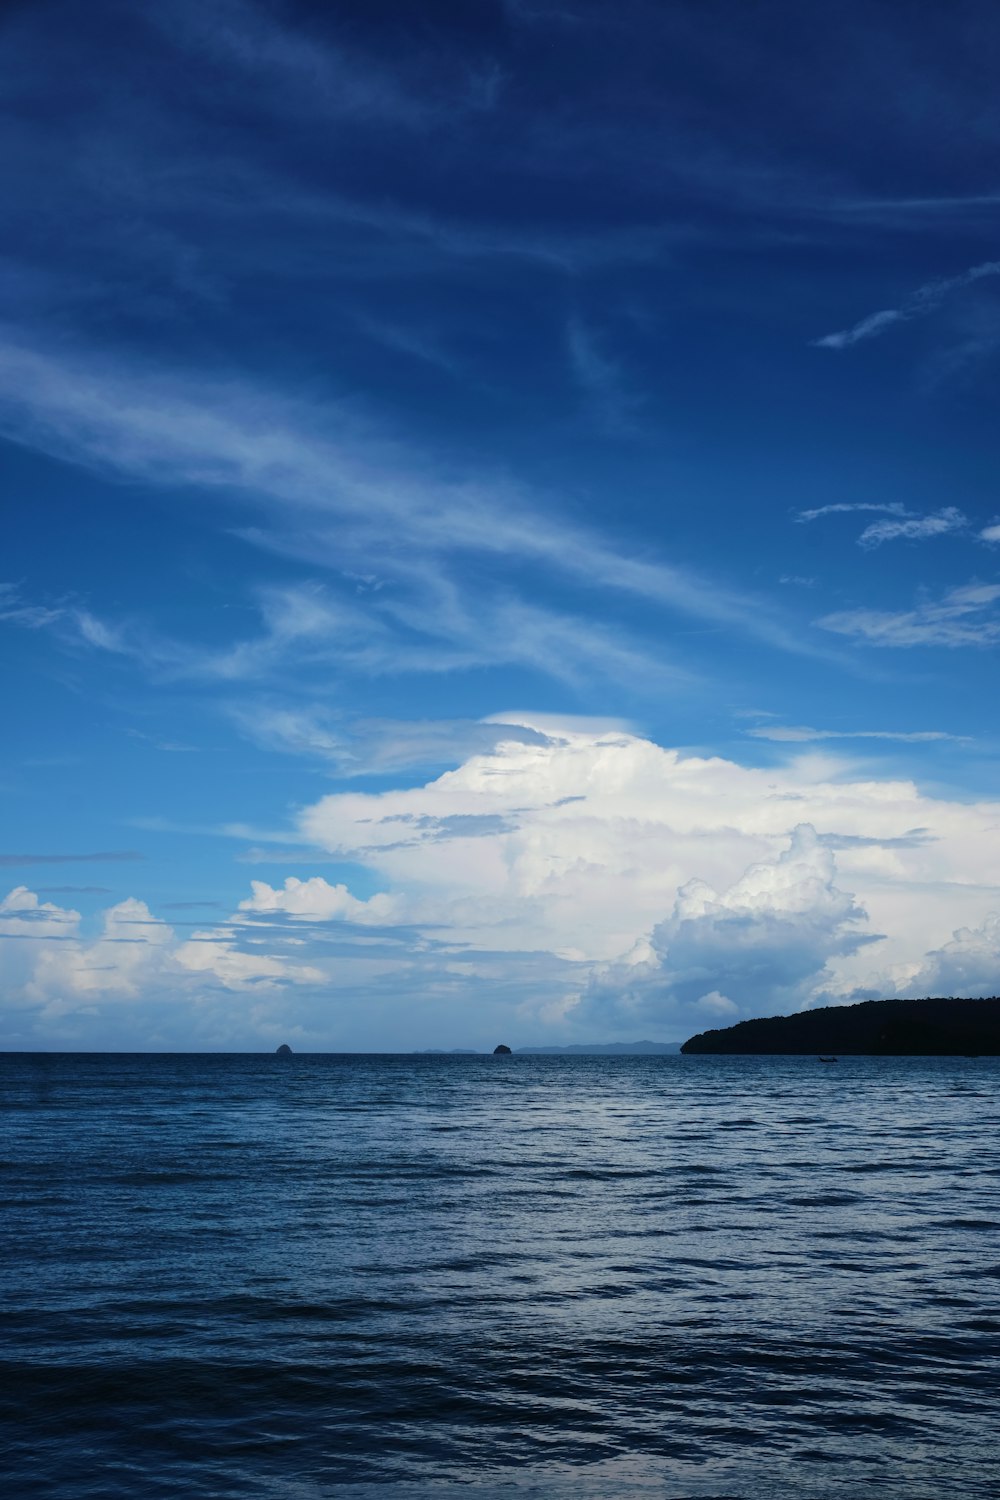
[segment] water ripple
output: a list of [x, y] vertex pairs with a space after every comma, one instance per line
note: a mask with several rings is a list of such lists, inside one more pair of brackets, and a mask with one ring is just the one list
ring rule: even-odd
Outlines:
[[819, 1500], [997, 1497], [992, 1448], [1000, 1374], [998, 1062], [979, 1059], [973, 1081], [962, 1059], [843, 1060], [837, 1070], [817, 1070], [812, 1059], [89, 1057], [0, 1057], [0, 1187], [5, 1338], [0, 1357], [0, 1427], [11, 1494], [65, 1499], [278, 1500], [535, 1496], [547, 1499], [768, 1500], [779, 1492]]

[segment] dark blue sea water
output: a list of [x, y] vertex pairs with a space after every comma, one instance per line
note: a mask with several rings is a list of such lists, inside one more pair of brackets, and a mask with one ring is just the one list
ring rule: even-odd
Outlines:
[[993, 1060], [841, 1060], [738, 1058], [115, 1056], [0, 1057], [2, 1192], [0, 1430], [5, 1495], [73, 1500], [150, 1496], [319, 1500], [321, 1496], [590, 1497], [904, 1497], [908, 1500], [1000, 1496], [1000, 1062]]

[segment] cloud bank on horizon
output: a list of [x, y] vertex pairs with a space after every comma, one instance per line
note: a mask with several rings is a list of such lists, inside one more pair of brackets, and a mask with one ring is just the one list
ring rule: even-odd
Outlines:
[[[438, 777], [403, 789], [338, 791], [300, 809], [286, 840], [362, 871], [373, 893], [356, 896], [344, 881], [288, 875], [274, 883], [256, 878], [228, 916], [192, 919], [180, 929], [129, 896], [106, 909], [89, 932], [79, 912], [16, 886], [0, 904], [0, 956], [8, 976], [8, 1024], [20, 1042], [115, 1036], [139, 1046], [234, 1046], [250, 1021], [261, 1040], [290, 1034], [305, 1045], [360, 1045], [388, 1015], [402, 1043], [415, 1047], [444, 1013], [461, 1036], [484, 1045], [497, 1026], [515, 1027], [527, 1041], [651, 1028], [678, 1038], [708, 1025], [825, 1003], [922, 991], [927, 986], [977, 996], [995, 989], [995, 965], [1000, 962], [1000, 801], [969, 804], [922, 793], [909, 781], [852, 779], [850, 764], [810, 750], [779, 769], [685, 755], [616, 728], [580, 728], [570, 722], [511, 723], [509, 737]], [[531, 743], [512, 731], [531, 727]]]
[[729, 16], [727, 46], [698, 0], [530, 8], [425, 6], [416, 36], [410, 6], [242, 0], [145, 8], [42, 0], [0, 16], [11, 115], [0, 158], [11, 222], [0, 285], [0, 449], [9, 513], [0, 595], [8, 713], [1, 792], [0, 1046], [453, 1046], [681, 1035], [731, 1019], [879, 993], [993, 994], [1000, 986], [995, 652], [1000, 636], [994, 385], [1000, 341], [995, 75], [1000, 25], [984, 0], [914, 22], [855, 2], [823, 16], [784, 0]]

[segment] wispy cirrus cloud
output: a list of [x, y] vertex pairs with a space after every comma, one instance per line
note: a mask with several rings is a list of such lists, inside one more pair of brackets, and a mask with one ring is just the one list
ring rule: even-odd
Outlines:
[[451, 377], [460, 378], [463, 373], [460, 361], [443, 347], [437, 335], [433, 330], [391, 322], [373, 317], [361, 316], [358, 320], [358, 326], [373, 340], [387, 349], [440, 371]]
[[40, 895], [91, 894], [112, 894], [111, 888], [102, 886], [88, 885], [67, 885], [45, 886], [38, 885], [35, 892]]
[[25, 599], [21, 588], [9, 582], [0, 584], [0, 621], [34, 631], [52, 631], [68, 641], [78, 642], [112, 653], [124, 655], [134, 654], [135, 643], [127, 641], [120, 630], [99, 619], [77, 601], [70, 599], [41, 603]]
[[[528, 667], [553, 680], [582, 687], [595, 676], [637, 686], [692, 685], [694, 676], [612, 625], [524, 601], [509, 590], [475, 600], [455, 590], [441, 610], [428, 609], [422, 600], [374, 593], [365, 609], [317, 582], [257, 589], [255, 601], [260, 619], [259, 631], [222, 646], [168, 636], [139, 622], [106, 622], [76, 608], [54, 611], [51, 628], [67, 647], [107, 653], [140, 666], [156, 681], [228, 684], [281, 684], [292, 669], [300, 682], [327, 668], [371, 678], [445, 674], [506, 665]], [[324, 734], [317, 723], [308, 733], [319, 749]], [[425, 593], [433, 593], [433, 583], [424, 579]], [[166, 742], [165, 749], [189, 749]]]
[[47, 629], [59, 620], [63, 612], [60, 607], [51, 607], [28, 602], [23, 598], [19, 589], [11, 582], [0, 583], [0, 621], [5, 621], [29, 629]]
[[590, 417], [607, 433], [614, 436], [624, 436], [632, 430], [635, 410], [638, 404], [638, 396], [628, 389], [620, 363], [608, 355], [591, 326], [578, 316], [573, 316], [567, 326], [567, 347], [573, 376], [584, 396]]
[[1000, 615], [996, 608], [1000, 595], [1000, 585], [973, 582], [950, 590], [938, 600], [925, 600], [909, 611], [888, 611], [861, 608], [833, 613], [815, 621], [822, 628], [873, 646], [905, 648], [920, 646], [937, 646], [949, 648], [990, 646], [1000, 640]]
[[457, 76], [451, 87], [438, 85], [438, 97], [432, 97], [429, 86], [433, 78], [419, 72], [420, 50], [412, 52], [410, 78], [400, 66], [390, 69], [348, 45], [346, 38], [325, 36], [304, 26], [283, 25], [267, 6], [243, 0], [217, 0], [210, 8], [187, 0], [178, 0], [168, 7], [153, 7], [141, 13], [143, 21], [184, 53], [215, 57], [234, 76], [244, 75], [253, 84], [258, 105], [278, 115], [358, 121], [415, 129], [443, 123], [462, 103], [464, 80]]
[[826, 335], [812, 341], [813, 347], [840, 350], [883, 334], [893, 326], [927, 316], [937, 310], [950, 295], [982, 279], [1000, 275], [1000, 259], [977, 265], [956, 276], [928, 282], [920, 287], [897, 308], [885, 309], [866, 316], [846, 329]]
[[967, 215], [978, 216], [982, 210], [993, 210], [1000, 205], [1000, 192], [973, 192], [965, 194], [941, 194], [921, 196], [879, 197], [875, 196], [836, 200], [830, 205], [831, 210], [861, 220], [926, 229], [928, 222], [937, 218], [958, 219]]
[[869, 524], [857, 538], [857, 544], [866, 550], [872, 550], [886, 542], [894, 540], [924, 540], [937, 536], [966, 530], [969, 523], [963, 512], [954, 506], [944, 507], [938, 511], [922, 515], [909, 509], [899, 502], [843, 502], [800, 511], [794, 517], [798, 523], [809, 523], [829, 515], [859, 513], [878, 513], [890, 518]]
[[748, 737], [781, 743], [805, 743], [818, 741], [854, 739], [877, 740], [905, 743], [966, 742], [968, 738], [943, 731], [836, 730], [814, 728], [809, 726], [763, 725], [746, 730]]
[[101, 863], [142, 861], [146, 856], [136, 850], [114, 850], [82, 853], [22, 853], [0, 854], [0, 866], [9, 867], [75, 863]]
[[795, 520], [799, 523], [808, 523], [825, 516], [833, 514], [843, 514], [857, 512], [870, 512], [881, 513], [892, 516], [903, 517], [912, 514], [900, 502], [883, 503], [877, 502], [838, 502], [811, 509], [802, 510], [796, 513]]
[[489, 720], [423, 720], [355, 719], [349, 722], [323, 705], [291, 705], [258, 700], [231, 704], [227, 710], [244, 734], [261, 746], [321, 762], [340, 776], [383, 774], [407, 768], [450, 765], [478, 753], [487, 753], [504, 742], [544, 743], [547, 737], [540, 730], [497, 718]]
[[966, 517], [957, 507], [946, 507], [937, 512], [922, 516], [914, 516], [906, 519], [888, 520], [872, 523], [857, 538], [858, 545], [867, 550], [872, 550], [888, 541], [903, 539], [916, 541], [965, 530], [969, 524]]
[[[507, 658], [543, 667], [562, 657], [571, 665], [585, 642], [614, 669], [641, 663], [642, 651], [592, 619], [556, 612], [518, 595], [520, 586], [512, 571], [542, 567], [585, 590], [589, 604], [594, 588], [646, 601], [665, 611], [695, 617], [723, 630], [732, 629], [794, 654], [818, 654], [771, 604], [666, 561], [632, 556], [599, 531], [575, 520], [549, 496], [540, 496], [491, 472], [455, 476], [454, 466], [419, 453], [335, 404], [320, 407], [240, 382], [214, 382], [184, 370], [164, 379], [133, 363], [58, 355], [9, 344], [0, 351], [0, 399], [7, 436], [68, 460], [161, 485], [171, 484], [254, 506], [263, 523], [240, 528], [241, 535], [274, 552], [346, 575], [373, 575], [393, 582], [380, 596], [376, 626], [368, 603], [340, 601], [338, 633], [368, 636], [358, 653], [378, 656], [378, 635], [394, 641], [399, 628], [473, 635], [469, 662], [481, 662], [486, 639]], [[303, 610], [314, 618], [334, 605], [300, 594], [267, 606], [271, 635], [304, 638]], [[81, 637], [106, 651], [135, 651], [135, 638], [79, 609], [74, 621]], [[239, 676], [241, 649], [237, 649], [230, 667]], [[488, 571], [473, 582], [471, 564]], [[658, 647], [660, 671], [671, 670]], [[221, 656], [212, 669], [226, 675]]]

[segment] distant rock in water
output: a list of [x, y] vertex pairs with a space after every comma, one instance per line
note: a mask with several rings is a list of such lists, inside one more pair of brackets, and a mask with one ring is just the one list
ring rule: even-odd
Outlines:
[[852, 1005], [825, 1007], [788, 1016], [755, 1019], [698, 1034], [684, 1043], [681, 1049], [684, 1054], [727, 1054], [815, 1055], [827, 1060], [833, 1055], [892, 1056], [1000, 1056], [1000, 997], [980, 999], [940, 998], [870, 1001]]
[[501, 1055], [511, 1055], [512, 1050], [508, 1045], [500, 1044], [494, 1048], [493, 1056]]
[[276, 1050], [276, 1056], [287, 1057], [293, 1055], [291, 1047], [287, 1044], [280, 1044]]

